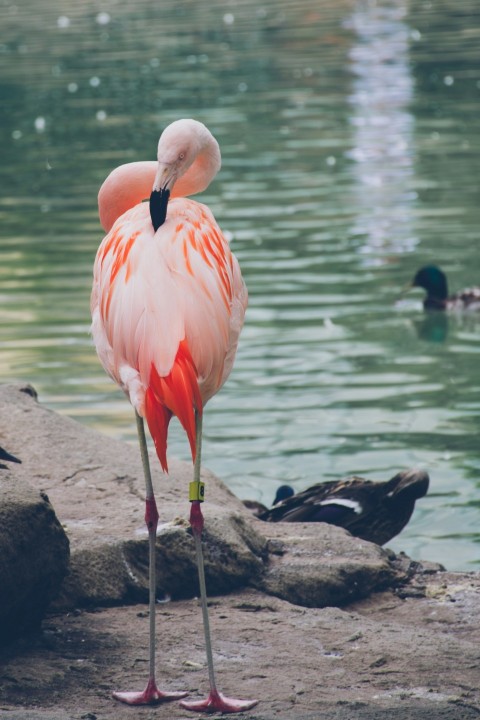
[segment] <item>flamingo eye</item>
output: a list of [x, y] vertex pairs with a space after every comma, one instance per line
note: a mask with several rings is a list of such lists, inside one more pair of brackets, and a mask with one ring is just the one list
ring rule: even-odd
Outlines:
[[183, 160], [185, 157], [185, 152], [181, 152], [178, 157], [180, 159], [178, 160]]

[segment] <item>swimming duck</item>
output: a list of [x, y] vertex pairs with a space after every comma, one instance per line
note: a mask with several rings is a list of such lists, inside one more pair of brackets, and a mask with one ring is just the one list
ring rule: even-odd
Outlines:
[[[416, 500], [426, 495], [429, 485], [429, 476], [426, 471], [415, 469], [409, 469], [398, 473], [388, 481], [374, 482], [354, 475], [338, 481], [331, 481], [317, 484], [295, 495], [289, 486], [281, 486], [278, 492], [286, 498], [278, 501], [271, 508], [260, 511], [257, 517], [262, 520], [272, 522], [324, 522], [343, 527], [356, 537], [383, 545], [397, 535], [408, 522], [413, 512]], [[289, 491], [291, 496], [285, 496]]]
[[[10, 462], [21, 463], [21, 460], [12, 455], [2, 447], [0, 445], [0, 460], [8, 461]], [[7, 469], [8, 466], [7, 466], [2, 463], [0, 463], [0, 469]]]
[[418, 270], [412, 282], [412, 287], [420, 287], [426, 290], [427, 294], [423, 302], [424, 308], [430, 310], [462, 310], [466, 309], [471, 310], [480, 310], [480, 287], [473, 287], [462, 290], [451, 296], [448, 295], [448, 287], [446, 275], [441, 269], [433, 265], [425, 266]]

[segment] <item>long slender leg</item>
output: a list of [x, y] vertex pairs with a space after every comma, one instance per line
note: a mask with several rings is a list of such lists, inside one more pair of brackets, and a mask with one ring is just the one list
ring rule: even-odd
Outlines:
[[206, 700], [194, 701], [181, 701], [181, 705], [187, 709], [194, 711], [230, 713], [240, 712], [251, 708], [257, 704], [258, 700], [240, 700], [226, 697], [218, 691], [216, 685], [208, 610], [202, 543], [202, 534], [204, 522], [201, 506], [203, 499], [203, 484], [200, 479], [201, 459], [202, 424], [202, 415], [196, 412], [196, 456], [194, 468], [194, 477], [192, 485], [190, 521], [194, 538], [198, 571], [203, 622], [210, 688], [210, 692]]
[[148, 529], [149, 545], [149, 674], [147, 685], [143, 691], [135, 692], [113, 692], [114, 698], [130, 705], [157, 704], [163, 702], [175, 700], [185, 697], [188, 692], [167, 692], [161, 691], [157, 688], [155, 676], [155, 626], [156, 592], [156, 565], [155, 558], [157, 525], [158, 527], [158, 513], [153, 488], [143, 418], [136, 412], [136, 421], [146, 488], [146, 498], [145, 521]]

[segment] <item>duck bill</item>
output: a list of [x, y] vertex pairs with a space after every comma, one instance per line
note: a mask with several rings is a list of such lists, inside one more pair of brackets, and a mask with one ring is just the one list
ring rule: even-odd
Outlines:
[[402, 288], [400, 292], [400, 298], [403, 298], [407, 294], [413, 289], [417, 286], [410, 282], [405, 285]]

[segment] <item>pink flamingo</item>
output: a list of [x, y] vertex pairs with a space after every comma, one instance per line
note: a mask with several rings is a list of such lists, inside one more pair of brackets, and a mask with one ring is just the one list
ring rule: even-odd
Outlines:
[[[106, 235], [96, 255], [91, 303], [93, 336], [99, 358], [106, 371], [126, 393], [135, 410], [146, 489], [146, 521], [149, 537], [149, 605], [150, 609], [149, 676], [146, 688], [140, 692], [114, 692], [114, 698], [131, 705], [152, 704], [184, 697], [188, 693], [159, 691], [155, 677], [155, 547], [158, 515], [151, 478], [143, 419], [147, 421], [163, 471], [168, 471], [166, 452], [168, 426], [172, 415], [176, 415], [187, 433], [195, 472], [190, 487], [190, 521], [196, 549], [210, 691], [206, 700], [180, 703], [189, 710], [230, 713], [250, 709], [258, 702], [224, 697], [216, 688], [209, 623], [201, 538], [204, 520], [201, 509], [204, 491], [200, 476], [203, 406], [221, 387], [231, 372], [247, 304], [247, 292], [239, 267], [209, 208], [185, 197], [203, 191], [220, 169], [221, 159], [218, 143], [203, 123], [183, 118], [164, 129], [158, 144], [158, 162], [137, 162], [117, 167], [106, 179], [99, 192], [99, 215]], [[150, 204], [141, 202], [150, 195]]]

